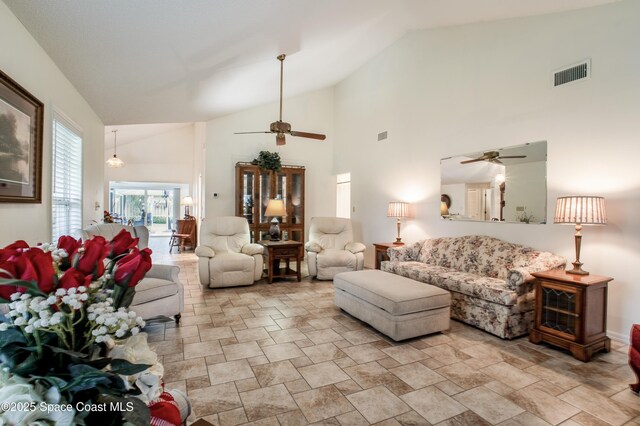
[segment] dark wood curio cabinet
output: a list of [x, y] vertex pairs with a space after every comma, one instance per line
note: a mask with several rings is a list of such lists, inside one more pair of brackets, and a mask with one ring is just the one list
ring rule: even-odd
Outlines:
[[239, 161], [236, 165], [236, 196], [235, 211], [236, 216], [245, 217], [249, 224], [252, 242], [269, 239], [269, 230], [272, 218], [264, 215], [270, 199], [279, 198], [285, 201], [286, 216], [278, 217], [283, 240], [291, 240], [304, 242], [305, 192], [305, 168], [301, 166], [289, 166], [283, 165], [280, 171], [264, 170], [253, 164]]

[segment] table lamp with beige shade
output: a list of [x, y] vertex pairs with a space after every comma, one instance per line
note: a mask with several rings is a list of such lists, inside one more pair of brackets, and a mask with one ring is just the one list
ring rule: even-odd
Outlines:
[[392, 217], [397, 218], [397, 236], [396, 241], [392, 244], [399, 245], [403, 245], [400, 235], [401, 223], [401, 218], [408, 217], [409, 215], [409, 203], [397, 201], [392, 201], [394, 202], [389, 202], [388, 207], [387, 217]]
[[264, 214], [264, 216], [268, 217], [272, 217], [271, 224], [269, 231], [270, 237], [272, 241], [280, 241], [280, 232], [279, 223], [277, 217], [281, 217], [286, 215], [284, 200], [280, 199], [270, 199]]
[[566, 196], [557, 198], [556, 209], [554, 219], [554, 223], [559, 224], [574, 224], [576, 232], [575, 235], [575, 242], [576, 260], [572, 263], [574, 268], [565, 272], [578, 275], [587, 275], [590, 273], [582, 269], [583, 264], [580, 260], [580, 256], [582, 233], [581, 235], [582, 225], [605, 225], [607, 220], [604, 202], [604, 198], [596, 196]]
[[181, 205], [185, 205], [185, 218], [188, 218], [192, 216], [191, 213], [191, 206], [195, 205], [194, 204], [194, 199], [190, 196], [184, 196], [181, 201]]

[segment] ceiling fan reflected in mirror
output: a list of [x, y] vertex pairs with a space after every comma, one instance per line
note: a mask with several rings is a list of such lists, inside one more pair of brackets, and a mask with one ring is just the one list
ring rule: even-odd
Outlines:
[[460, 164], [467, 164], [481, 161], [485, 161], [498, 164], [503, 164], [503, 162], [499, 160], [501, 159], [522, 158], [526, 158], [526, 155], [501, 156], [498, 151], [487, 151], [489, 152], [484, 152], [482, 156], [474, 159], [462, 161], [461, 160]]
[[237, 132], [234, 134], [258, 134], [269, 133], [276, 134], [276, 145], [286, 145], [286, 140], [285, 135], [288, 134], [295, 137], [300, 137], [321, 140], [325, 140], [326, 136], [322, 134], [311, 133], [307, 132], [295, 131], [291, 129], [291, 124], [286, 122], [282, 121], [283, 86], [283, 63], [286, 56], [284, 53], [276, 57], [280, 62], [280, 109], [279, 120], [270, 124], [270, 131], [244, 132]]

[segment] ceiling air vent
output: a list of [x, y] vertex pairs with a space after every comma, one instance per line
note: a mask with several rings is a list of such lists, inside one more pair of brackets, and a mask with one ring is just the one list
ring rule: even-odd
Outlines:
[[568, 67], [555, 71], [553, 75], [553, 83], [554, 87], [562, 85], [584, 79], [590, 77], [591, 71], [591, 61], [592, 60], [588, 59], [576, 64], [571, 65]]

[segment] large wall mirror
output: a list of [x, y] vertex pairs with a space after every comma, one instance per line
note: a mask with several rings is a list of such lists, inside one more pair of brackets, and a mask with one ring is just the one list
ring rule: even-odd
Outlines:
[[546, 223], [546, 203], [547, 197], [546, 174], [547, 146], [546, 140], [503, 148], [493, 149], [445, 158], [441, 159], [441, 199], [440, 212], [443, 219], [481, 221], [533, 223]]

